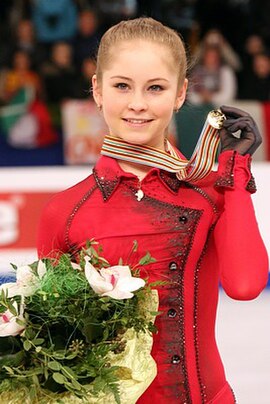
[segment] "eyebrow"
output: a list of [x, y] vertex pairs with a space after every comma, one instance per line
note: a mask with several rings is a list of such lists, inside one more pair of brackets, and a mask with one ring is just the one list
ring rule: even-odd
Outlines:
[[[121, 79], [129, 81], [134, 81], [131, 78], [123, 76], [113, 76], [109, 78], [112, 79]], [[169, 82], [168, 81], [168, 80], [164, 78], [158, 77], [156, 78], [154, 78], [147, 81], [149, 82], [153, 82], [158, 81], [160, 80]]]

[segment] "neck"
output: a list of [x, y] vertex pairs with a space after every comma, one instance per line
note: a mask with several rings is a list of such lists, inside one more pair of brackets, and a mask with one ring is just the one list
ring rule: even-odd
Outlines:
[[122, 169], [123, 171], [131, 173], [135, 175], [141, 180], [144, 178], [151, 169], [151, 167], [140, 164], [138, 164], [126, 161], [118, 160], [117, 160], [119, 165]]
[[[123, 160], [117, 159], [117, 161], [119, 165], [122, 169], [123, 171], [134, 174], [138, 177], [140, 181], [144, 178], [151, 169], [152, 168], [146, 165], [140, 164], [130, 161]], [[160, 150], [164, 152], [165, 150], [165, 143], [164, 141], [161, 147], [154, 147], [155, 149]], [[145, 146], [147, 147], [149, 145], [142, 145], [140, 146]]]

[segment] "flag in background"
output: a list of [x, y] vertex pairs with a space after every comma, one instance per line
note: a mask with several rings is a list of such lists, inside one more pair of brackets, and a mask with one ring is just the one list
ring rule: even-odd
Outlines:
[[7, 142], [14, 147], [27, 149], [32, 148], [36, 148], [46, 146], [55, 143], [58, 137], [56, 132], [52, 125], [51, 118], [46, 105], [42, 101], [35, 98], [33, 90], [29, 87], [26, 87], [19, 90], [6, 106], [0, 108], [0, 123], [1, 129], [7, 138]]

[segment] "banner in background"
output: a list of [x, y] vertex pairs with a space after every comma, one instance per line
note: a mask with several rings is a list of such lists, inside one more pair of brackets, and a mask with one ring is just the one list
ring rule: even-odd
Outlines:
[[53, 193], [41, 192], [36, 192], [20, 192], [0, 193], [0, 249], [20, 249], [35, 248], [38, 224], [42, 209]]
[[36, 167], [4, 168], [0, 169], [0, 279], [2, 274], [9, 272], [12, 268], [10, 264], [23, 265], [31, 263], [37, 259], [37, 234], [41, 213], [46, 203], [54, 194], [74, 185], [76, 183], [91, 174], [91, 167], [62, 167]]
[[94, 164], [98, 158], [104, 137], [108, 132], [107, 126], [100, 112], [98, 111], [94, 101], [88, 100], [70, 100], [63, 103], [61, 110], [63, 131], [64, 149], [64, 159], [66, 164]]

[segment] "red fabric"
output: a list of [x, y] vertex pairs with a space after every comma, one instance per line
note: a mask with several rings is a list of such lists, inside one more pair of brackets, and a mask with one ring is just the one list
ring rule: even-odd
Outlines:
[[[160, 309], [162, 313], [157, 319], [158, 334], [154, 336], [153, 354], [158, 366], [158, 375], [148, 389], [138, 401], [139, 404], [159, 403], [168, 404], [191, 403], [196, 404], [217, 402], [227, 404], [234, 403], [234, 397], [227, 383], [215, 340], [215, 321], [218, 296], [218, 286], [220, 279], [226, 292], [233, 298], [242, 300], [255, 298], [266, 285], [268, 276], [268, 257], [256, 223], [250, 193], [245, 189], [250, 178], [248, 155], [244, 157], [229, 151], [220, 156], [218, 173], [212, 173], [205, 179], [194, 186], [178, 181], [174, 175], [152, 168], [142, 182], [142, 189], [146, 195], [141, 201], [137, 201], [135, 194], [138, 189], [138, 178], [132, 174], [123, 172], [115, 160], [104, 156], [100, 158], [92, 175], [73, 187], [53, 197], [47, 206], [41, 219], [38, 246], [39, 257], [54, 255], [58, 252], [75, 251], [85, 245], [85, 240], [94, 238], [102, 244], [105, 256], [112, 265], [117, 264], [121, 255], [124, 263], [135, 264], [148, 250], [157, 261], [140, 272], [151, 280], [167, 280], [168, 284], [159, 288]], [[139, 248], [137, 252], [130, 255], [133, 240], [137, 240]]]
[[235, 402], [235, 398], [229, 385], [226, 383], [225, 385], [219, 392], [209, 403], [210, 404], [230, 404], [232, 401], [233, 403]]

